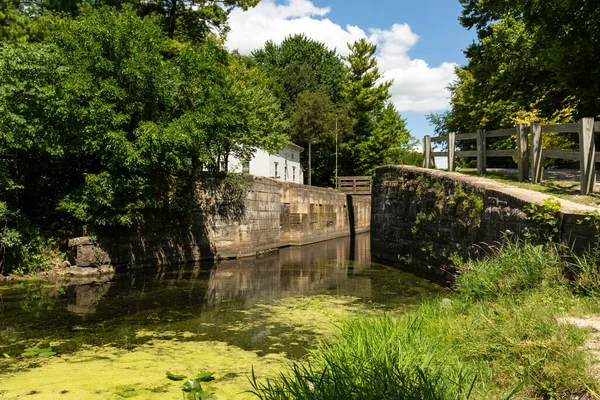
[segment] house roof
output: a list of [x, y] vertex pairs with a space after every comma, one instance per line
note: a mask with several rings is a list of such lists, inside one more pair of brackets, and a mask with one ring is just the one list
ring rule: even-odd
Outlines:
[[305, 149], [304, 148], [292, 142], [289, 142], [287, 146], [287, 147], [297, 151], [300, 152], [301, 152]]

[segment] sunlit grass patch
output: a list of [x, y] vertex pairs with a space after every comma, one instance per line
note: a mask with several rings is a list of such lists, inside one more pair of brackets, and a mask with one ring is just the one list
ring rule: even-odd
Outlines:
[[559, 322], [559, 318], [571, 314], [583, 314], [598, 310], [598, 300], [593, 297], [576, 296], [578, 283], [565, 278], [568, 264], [553, 247], [512, 242], [481, 261], [468, 261], [457, 266], [462, 274], [457, 281], [456, 293], [451, 300], [438, 300], [424, 304], [416, 311], [395, 317], [389, 315], [360, 317], [346, 322], [338, 331], [334, 341], [321, 344], [305, 362], [293, 364], [275, 380], [252, 382], [254, 395], [262, 399], [485, 399], [522, 398], [560, 399], [598, 392], [598, 383], [592, 373], [593, 358], [583, 346], [591, 330]]

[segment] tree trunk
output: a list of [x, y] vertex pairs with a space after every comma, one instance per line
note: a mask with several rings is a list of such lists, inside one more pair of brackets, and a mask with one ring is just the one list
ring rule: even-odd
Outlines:
[[169, 16], [168, 23], [168, 37], [171, 39], [175, 38], [174, 37], [174, 33], [176, 25], [176, 15], [178, 0], [170, 0]]

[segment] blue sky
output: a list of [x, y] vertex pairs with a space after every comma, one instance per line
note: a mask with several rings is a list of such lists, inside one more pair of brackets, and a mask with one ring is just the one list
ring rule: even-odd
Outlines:
[[454, 79], [454, 66], [465, 64], [466, 60], [462, 51], [475, 39], [475, 32], [465, 30], [457, 21], [462, 8], [457, 0], [302, 0], [262, 0], [257, 7], [248, 11], [235, 10], [230, 17], [231, 29], [227, 42], [228, 47], [247, 53], [262, 46], [267, 39], [278, 42], [290, 34], [301, 33], [325, 43], [329, 48], [336, 48], [341, 55], [347, 52], [346, 43], [365, 37], [378, 45], [378, 63], [386, 79], [393, 79], [395, 83], [391, 88], [392, 100], [405, 119], [413, 135], [419, 139], [433, 131], [424, 117], [429, 113], [442, 111], [448, 107], [446, 86]]

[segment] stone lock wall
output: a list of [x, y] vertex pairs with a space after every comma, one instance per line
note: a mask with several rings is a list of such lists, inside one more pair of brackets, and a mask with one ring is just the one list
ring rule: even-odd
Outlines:
[[370, 227], [370, 196], [348, 196], [334, 190], [282, 182], [266, 178], [249, 177], [239, 199], [232, 200], [217, 191], [208, 191], [200, 188], [197, 205], [187, 220], [167, 218], [159, 215], [148, 216], [143, 225], [125, 229], [96, 229], [93, 235], [73, 239], [69, 241], [72, 257], [71, 263], [81, 267], [95, 266], [109, 263], [116, 266], [129, 265], [139, 266], [197, 261], [204, 259], [241, 257], [260, 254], [274, 248], [311, 243], [368, 231]]
[[[418, 271], [433, 273], [441, 276], [447, 280], [454, 280], [454, 271], [451, 260], [452, 256], [476, 256], [484, 254], [488, 248], [501, 242], [508, 236], [522, 237], [526, 232], [533, 232], [537, 227], [526, 211], [526, 205], [544, 202], [550, 196], [506, 185], [487, 179], [440, 171], [407, 166], [385, 166], [377, 169], [373, 184], [371, 227], [372, 252], [374, 257], [393, 263], [411, 266]], [[560, 199], [561, 207], [560, 227], [562, 236], [581, 247], [587, 246], [595, 240], [596, 230], [585, 218], [598, 209]]]

